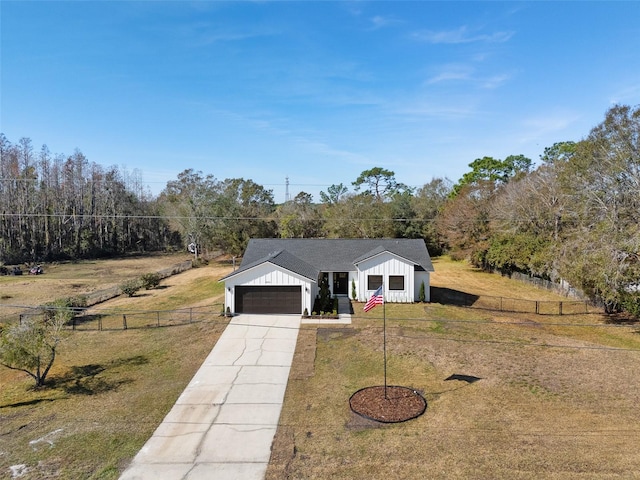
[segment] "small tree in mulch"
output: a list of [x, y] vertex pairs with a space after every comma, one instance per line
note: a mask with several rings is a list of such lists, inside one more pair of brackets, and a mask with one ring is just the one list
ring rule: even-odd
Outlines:
[[313, 309], [322, 313], [331, 312], [333, 309], [333, 302], [332, 300], [327, 277], [323, 277], [320, 282], [319, 295], [317, 299], [318, 304]]
[[419, 302], [424, 303], [426, 299], [425, 286], [425, 285], [424, 281], [422, 281], [419, 292]]

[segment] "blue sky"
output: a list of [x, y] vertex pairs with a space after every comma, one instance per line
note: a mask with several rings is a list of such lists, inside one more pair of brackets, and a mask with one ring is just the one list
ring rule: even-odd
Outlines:
[[71, 155], [77, 147], [93, 162], [139, 172], [154, 195], [187, 167], [222, 179], [244, 177], [273, 190], [276, 203], [285, 200], [285, 177], [292, 197], [302, 190], [315, 196], [332, 184], [350, 185], [362, 171], [378, 166], [394, 171], [397, 180], [416, 188], [439, 176], [457, 181], [476, 157], [523, 154], [535, 161], [553, 142], [583, 139], [614, 103], [640, 105], [640, 2], [546, 2], [324, 1], [320, 2], [108, 1], [0, 1], [1, 28], [0, 129], [12, 143], [29, 136], [37, 150], [45, 143], [53, 153]]

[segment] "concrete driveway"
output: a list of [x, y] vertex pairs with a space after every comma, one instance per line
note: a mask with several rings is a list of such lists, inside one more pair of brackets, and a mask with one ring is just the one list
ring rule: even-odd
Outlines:
[[300, 315], [241, 315], [233, 318], [207, 358], [163, 421], [120, 478], [124, 480], [144, 479], [183, 480], [224, 480], [228, 479], [263, 480], [271, 452], [271, 446], [277, 427], [300, 326]]

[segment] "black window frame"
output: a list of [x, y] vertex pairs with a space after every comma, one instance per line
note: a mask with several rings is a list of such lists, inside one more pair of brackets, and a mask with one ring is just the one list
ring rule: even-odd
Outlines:
[[371, 291], [375, 291], [376, 290], [382, 285], [383, 277], [382, 275], [368, 275], [367, 278], [367, 289]]
[[[389, 278], [389, 290], [392, 291], [404, 291], [405, 289], [405, 276], [403, 275], [390, 275]], [[397, 288], [396, 281], [397, 283], [400, 279], [401, 281], [401, 288]]]

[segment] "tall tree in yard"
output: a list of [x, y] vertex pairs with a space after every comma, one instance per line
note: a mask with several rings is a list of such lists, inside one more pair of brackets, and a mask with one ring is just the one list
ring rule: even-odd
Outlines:
[[327, 188], [327, 192], [321, 191], [320, 194], [321, 201], [326, 204], [336, 204], [340, 202], [348, 192], [348, 188], [341, 183], [339, 184], [333, 184]]
[[569, 161], [574, 155], [577, 147], [577, 143], [572, 141], [555, 142], [551, 147], [546, 147], [540, 158], [542, 162], [548, 165], [551, 164], [556, 164]]
[[502, 160], [487, 156], [477, 159], [470, 163], [471, 171], [467, 172], [463, 176], [453, 188], [452, 194], [456, 195], [465, 185], [472, 185], [480, 181], [489, 182], [497, 186], [507, 183], [511, 179], [519, 177], [526, 173], [530, 170], [532, 163], [530, 159], [522, 155], [512, 155]]
[[413, 208], [412, 197], [412, 193], [406, 191], [405, 192], [394, 195], [388, 206], [388, 210], [391, 215], [391, 226], [393, 233], [393, 237], [398, 238], [417, 238], [421, 235], [418, 223], [414, 221], [415, 216], [415, 212]]
[[285, 203], [278, 207], [276, 211], [276, 216], [278, 224], [279, 236], [282, 238], [311, 238], [323, 236], [322, 225], [322, 220], [317, 206], [313, 204], [312, 195], [304, 192], [299, 192], [293, 200]]
[[[565, 243], [565, 256], [561, 265], [563, 273], [577, 286], [602, 299], [608, 310], [614, 311], [626, 305], [637, 305], [639, 295], [636, 289], [640, 275], [640, 190], [640, 107], [616, 105], [607, 112], [604, 121], [593, 129], [585, 140], [579, 143], [571, 160], [563, 164], [562, 180], [566, 189], [571, 191], [571, 208], [578, 224]], [[582, 252], [578, 259], [572, 252]]]
[[430, 182], [417, 189], [415, 193], [411, 198], [412, 206], [415, 217], [413, 221], [415, 225], [414, 229], [419, 229], [420, 234], [416, 238], [420, 237], [424, 239], [427, 245], [429, 252], [433, 255], [440, 255], [443, 251], [445, 247], [445, 241], [436, 228], [436, 222], [450, 195], [452, 187], [452, 182], [445, 178], [433, 178]]
[[468, 258], [478, 265], [484, 265], [484, 255], [488, 246], [491, 235], [490, 223], [491, 215], [491, 203], [494, 199], [495, 191], [495, 183], [485, 180], [464, 186], [454, 198], [449, 199], [438, 216], [436, 223], [436, 227], [439, 234], [446, 242], [449, 247], [452, 257], [457, 259]]
[[272, 191], [252, 181], [241, 178], [226, 179], [216, 187], [217, 197], [215, 208], [217, 223], [214, 239], [217, 246], [225, 251], [238, 255], [242, 254], [250, 238], [270, 238], [276, 236], [277, 228], [274, 216], [275, 207]]
[[390, 199], [396, 194], [410, 189], [404, 184], [397, 182], [394, 172], [380, 167], [375, 167], [371, 169], [363, 171], [359, 176], [352, 184], [358, 192], [364, 187], [363, 193], [373, 196], [379, 203]]
[[508, 183], [523, 178], [528, 173], [532, 163], [530, 159], [522, 155], [512, 155], [503, 160], [487, 156], [475, 160], [469, 164], [471, 171], [465, 173], [451, 191], [450, 198], [442, 210], [437, 222], [437, 230], [452, 249], [452, 255], [471, 259], [476, 265], [486, 267], [486, 254], [491, 242], [492, 230], [493, 203]]
[[168, 182], [166, 188], [161, 194], [159, 200], [163, 207], [164, 214], [169, 217], [172, 226], [180, 232], [183, 240], [185, 249], [192, 242], [195, 246], [196, 258], [201, 244], [207, 244], [211, 237], [214, 224], [212, 217], [215, 203], [215, 195], [217, 183], [212, 175], [204, 175], [201, 171], [196, 172], [191, 169], [187, 169], [180, 173], [177, 180]]
[[510, 182], [502, 188], [492, 204], [492, 227], [494, 234], [487, 255], [487, 261], [490, 266], [505, 271], [515, 270], [549, 278], [557, 278], [557, 256], [566, 233], [572, 229], [574, 219], [568, 204], [570, 196], [566, 195], [558, 178], [558, 171], [561, 167], [560, 163], [544, 163], [535, 171], [518, 180]]
[[370, 192], [355, 194], [347, 194], [339, 203], [325, 207], [323, 214], [325, 221], [325, 229], [329, 238], [376, 238], [393, 237], [394, 233], [390, 207], [390, 203], [381, 203]]

